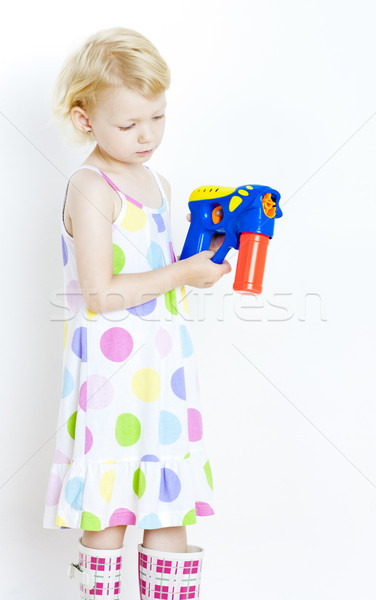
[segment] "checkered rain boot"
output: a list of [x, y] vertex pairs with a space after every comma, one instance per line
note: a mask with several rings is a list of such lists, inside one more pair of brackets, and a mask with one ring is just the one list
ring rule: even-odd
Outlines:
[[204, 550], [197, 546], [187, 545], [187, 553], [173, 553], [148, 549], [139, 544], [138, 549], [139, 582], [140, 600], [199, 600], [200, 596], [200, 588], [202, 564]]
[[95, 598], [99, 598], [109, 600], [120, 600], [122, 557], [122, 547], [118, 549], [110, 550], [95, 549], [83, 546], [81, 537], [79, 540], [79, 562], [76, 564], [70, 563], [68, 567], [67, 574], [70, 578], [76, 578], [80, 583], [80, 600], [91, 600]]

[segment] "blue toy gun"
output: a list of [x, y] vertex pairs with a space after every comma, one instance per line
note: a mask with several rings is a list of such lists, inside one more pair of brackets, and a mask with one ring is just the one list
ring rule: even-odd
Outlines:
[[279, 192], [269, 187], [261, 185], [246, 185], [235, 188], [219, 186], [204, 186], [197, 188], [191, 193], [188, 204], [191, 214], [191, 222], [180, 258], [180, 260], [187, 258], [204, 250], [208, 250], [214, 233], [225, 234], [224, 241], [210, 260], [221, 265], [231, 247], [239, 251], [237, 265], [233, 287], [234, 291], [246, 294], [261, 294], [267, 250], [269, 241], [273, 237], [275, 220], [283, 215], [279, 205], [280, 196]]

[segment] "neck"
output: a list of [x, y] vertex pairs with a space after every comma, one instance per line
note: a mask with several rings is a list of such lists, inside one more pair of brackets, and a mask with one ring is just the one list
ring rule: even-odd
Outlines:
[[90, 156], [92, 158], [106, 164], [112, 172], [120, 174], [126, 174], [137, 176], [145, 172], [145, 168], [143, 163], [139, 164], [127, 163], [119, 161], [115, 159], [109, 155], [102, 149], [97, 144]]

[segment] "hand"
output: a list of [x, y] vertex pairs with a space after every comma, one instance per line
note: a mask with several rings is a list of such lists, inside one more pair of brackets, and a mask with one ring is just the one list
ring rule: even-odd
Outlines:
[[185, 270], [185, 283], [193, 287], [204, 288], [212, 287], [224, 274], [231, 272], [232, 269], [230, 263], [225, 259], [222, 264], [215, 263], [211, 260], [215, 252], [211, 250], [204, 250], [188, 258], [181, 260], [180, 264], [184, 265]]
[[[214, 233], [211, 240], [209, 247], [209, 250], [216, 252], [223, 242], [226, 234]], [[186, 217], [189, 222], [191, 222], [191, 213], [187, 213]]]

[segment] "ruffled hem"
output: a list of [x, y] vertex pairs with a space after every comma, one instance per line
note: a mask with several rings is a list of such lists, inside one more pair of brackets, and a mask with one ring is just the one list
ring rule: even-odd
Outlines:
[[142, 459], [115, 461], [111, 460], [99, 462], [91, 461], [81, 458], [68, 463], [60, 464], [54, 463], [51, 470], [47, 492], [43, 523], [44, 528], [62, 529], [68, 528], [98, 531], [110, 526], [121, 525], [132, 525], [144, 529], [155, 529], [165, 527], [195, 524], [198, 516], [210, 516], [215, 514], [212, 475], [209, 460], [203, 452], [190, 452], [185, 459], [173, 459], [159, 460], [153, 456]]

